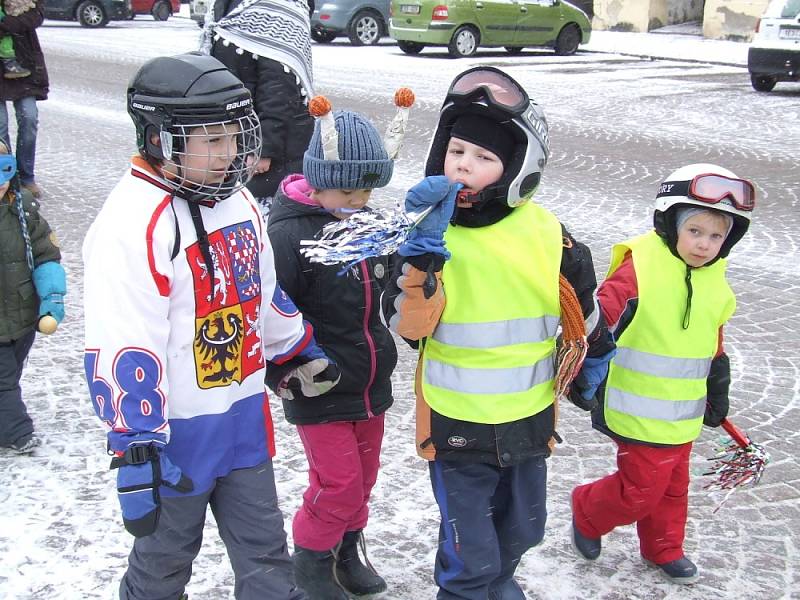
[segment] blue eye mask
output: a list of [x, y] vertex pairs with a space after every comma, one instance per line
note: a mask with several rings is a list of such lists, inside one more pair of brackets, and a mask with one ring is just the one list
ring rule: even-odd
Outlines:
[[17, 170], [17, 162], [15, 156], [4, 154], [6, 155], [0, 155], [0, 185], [5, 183], [12, 179]]

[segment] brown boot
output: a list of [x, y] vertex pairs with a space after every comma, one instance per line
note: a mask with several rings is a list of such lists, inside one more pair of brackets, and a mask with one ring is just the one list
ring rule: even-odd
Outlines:
[[42, 195], [42, 191], [40, 187], [34, 182], [29, 182], [31, 183], [22, 184], [22, 187], [28, 190], [36, 200], [41, 199]]

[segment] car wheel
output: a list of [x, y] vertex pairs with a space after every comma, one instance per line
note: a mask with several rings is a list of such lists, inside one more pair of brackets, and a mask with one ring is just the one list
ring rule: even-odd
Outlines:
[[448, 51], [451, 57], [456, 58], [472, 56], [477, 50], [479, 43], [479, 33], [471, 26], [465, 25], [458, 28], [453, 35], [448, 46]]
[[103, 9], [98, 3], [93, 0], [86, 0], [78, 6], [76, 12], [77, 18], [81, 26], [93, 28], [105, 26], [109, 21]]
[[777, 78], [771, 76], [751, 74], [751, 82], [752, 86], [756, 91], [763, 92], [771, 92], [777, 83]]
[[554, 48], [557, 55], [566, 56], [574, 54], [577, 50], [581, 40], [581, 34], [579, 29], [574, 23], [566, 26], [562, 29], [557, 37]]
[[350, 41], [354, 46], [371, 45], [376, 45], [383, 34], [384, 26], [381, 18], [378, 14], [371, 10], [365, 10], [357, 13], [350, 23], [347, 30]]
[[171, 8], [169, 3], [164, 0], [158, 0], [153, 6], [151, 10], [151, 14], [156, 21], [166, 21], [170, 17], [171, 13]]
[[200, 20], [196, 20], [198, 27], [203, 28], [204, 28], [205, 23], [204, 22], [204, 18]]
[[311, 38], [315, 41], [319, 43], [330, 43], [336, 38], [336, 34], [332, 32], [323, 31], [319, 31], [311, 30]]
[[417, 55], [424, 49], [425, 45], [417, 42], [407, 41], [398, 41], [398, 46], [403, 53], [411, 55]]
[[524, 47], [512, 46], [506, 46], [505, 49], [508, 54], [513, 55], [518, 55], [522, 52], [523, 48]]

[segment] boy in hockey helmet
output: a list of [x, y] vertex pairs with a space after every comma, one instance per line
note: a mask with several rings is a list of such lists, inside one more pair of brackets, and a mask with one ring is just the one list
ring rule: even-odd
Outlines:
[[689, 482], [689, 453], [703, 425], [718, 427], [729, 411], [730, 363], [722, 347], [722, 327], [735, 310], [735, 298], [725, 278], [725, 256], [747, 231], [755, 201], [754, 185], [727, 170], [711, 164], [692, 164], [676, 170], [661, 184], [656, 199], [654, 230], [614, 247], [608, 276], [598, 290], [598, 299], [617, 340], [618, 350], [599, 395], [603, 401], [593, 413], [593, 426], [613, 438], [618, 445], [617, 472], [573, 490], [573, 545], [582, 557], [592, 561], [600, 557], [602, 536], [619, 526], [636, 522], [642, 558], [674, 583], [691, 583], [699, 577], [696, 565], [683, 554]]
[[384, 310], [392, 328], [421, 350], [416, 377], [418, 453], [428, 460], [433, 490], [441, 515], [435, 574], [439, 599], [524, 599], [524, 594], [513, 576], [522, 555], [542, 540], [546, 518], [546, 463], [556, 434], [556, 329], [569, 313], [575, 314], [582, 334], [588, 329], [589, 357], [604, 357], [614, 349], [592, 295], [596, 284], [589, 249], [575, 241], [550, 212], [528, 201], [538, 187], [549, 153], [548, 128], [543, 113], [516, 81], [500, 70], [481, 66], [457, 75], [446, 97], [426, 162], [426, 178], [408, 192], [405, 210], [415, 213], [433, 207], [398, 251], [403, 258], [394, 276], [397, 289], [385, 296]]
[[211, 506], [235, 574], [234, 596], [239, 599], [274, 598], [298, 600], [306, 597], [294, 583], [281, 512], [278, 506], [271, 457], [274, 453], [272, 423], [264, 389], [265, 359], [288, 365], [287, 384], [300, 385], [306, 397], [320, 394], [336, 383], [336, 370], [313, 340], [312, 330], [277, 284], [273, 256], [256, 202], [245, 189], [251, 157], [258, 155], [260, 134], [247, 89], [217, 60], [207, 56], [187, 54], [150, 60], [135, 74], [128, 91], [128, 109], [136, 126], [139, 154], [105, 202], [84, 241], [86, 346], [85, 370], [96, 413], [107, 427], [125, 529], [137, 537], [120, 588], [121, 599], [180, 598], [190, 577], [193, 560], [200, 549], [207, 507]]

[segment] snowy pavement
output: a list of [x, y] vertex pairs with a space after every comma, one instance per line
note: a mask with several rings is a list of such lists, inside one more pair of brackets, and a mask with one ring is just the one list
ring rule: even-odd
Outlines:
[[[492, 64], [511, 71], [544, 107], [551, 125], [553, 152], [538, 198], [591, 247], [599, 276], [606, 268], [611, 244], [648, 227], [654, 191], [660, 179], [680, 163], [714, 161], [755, 180], [760, 197], [754, 227], [732, 255], [730, 279], [740, 304], [725, 334], [734, 367], [732, 418], [770, 451], [773, 458], [760, 487], [735, 493], [715, 514], [720, 497], [707, 495], [701, 475], [719, 435], [707, 430], [695, 446], [686, 551], [701, 566], [702, 578], [694, 587], [676, 589], [638, 562], [634, 528], [622, 528], [605, 539], [603, 557], [591, 565], [577, 560], [568, 544], [568, 495], [574, 485], [603, 475], [613, 467], [613, 445], [590, 429], [587, 416], [568, 404], [562, 408], [559, 431], [566, 440], [549, 463], [549, 517], [545, 543], [527, 554], [517, 574], [529, 599], [800, 599], [800, 323], [800, 240], [800, 194], [797, 187], [797, 157], [800, 153], [800, 84], [779, 85], [771, 95], [753, 92], [742, 61], [748, 46], [681, 35], [594, 32], [592, 42], [575, 57], [556, 57], [549, 51], [531, 49], [514, 58], [501, 51], [481, 51], [473, 58], [456, 61], [431, 48], [411, 58], [386, 39], [376, 48], [355, 48], [343, 42], [314, 47], [315, 85], [339, 107], [362, 111], [382, 128], [392, 113], [390, 98], [397, 85], [412, 85], [417, 95], [408, 138], [391, 184], [375, 195], [378, 205], [392, 204], [420, 177], [432, 124], [448, 83], [457, 72], [476, 64]], [[23, 380], [25, 398], [45, 445], [31, 457], [18, 457], [0, 449], [0, 599], [111, 599], [126, 563], [131, 538], [123, 530], [101, 429], [91, 409], [82, 373], [81, 244], [86, 228], [134, 151], [133, 130], [124, 108], [125, 83], [145, 58], [195, 49], [200, 30], [189, 19], [175, 18], [165, 23], [139, 18], [95, 31], [49, 20], [39, 31], [52, 80], [50, 100], [40, 103], [39, 179], [45, 190], [44, 211], [61, 238], [70, 287], [66, 321], [55, 336], [38, 338]], [[438, 519], [424, 464], [413, 451], [412, 351], [401, 345], [399, 366], [393, 378], [397, 401], [388, 414], [383, 460], [367, 532], [373, 561], [390, 583], [383, 600], [420, 600], [436, 596], [431, 577]], [[275, 402], [278, 488], [288, 528], [306, 482], [305, 459], [293, 428], [286, 425]], [[192, 600], [232, 598], [233, 580], [212, 516], [188, 591]]]

